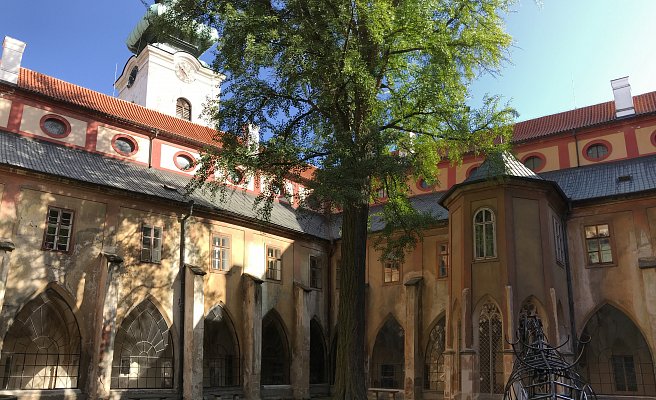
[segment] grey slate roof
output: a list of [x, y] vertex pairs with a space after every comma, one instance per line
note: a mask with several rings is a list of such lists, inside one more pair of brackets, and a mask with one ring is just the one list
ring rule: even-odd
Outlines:
[[[255, 196], [238, 190], [228, 195], [223, 202], [219, 197], [213, 198], [208, 193], [196, 192], [189, 199], [183, 195], [188, 178], [178, 174], [145, 167], [81, 150], [32, 139], [0, 130], [0, 163], [14, 167], [62, 177], [87, 183], [136, 193], [182, 204], [192, 198], [198, 206], [263, 223], [253, 208]], [[503, 175], [544, 180], [555, 182], [571, 201], [592, 200], [656, 190], [656, 155], [554, 171], [537, 175], [517, 161], [512, 155], [503, 159]], [[328, 218], [310, 211], [295, 209], [285, 203], [274, 203], [269, 223], [278, 227], [326, 239], [340, 237], [341, 215]], [[427, 212], [438, 220], [446, 220], [449, 212], [439, 204], [446, 191], [415, 196], [410, 199], [412, 205], [420, 212]], [[373, 206], [370, 211], [372, 215], [371, 226], [372, 231], [379, 231], [385, 226], [378, 214], [383, 206]], [[485, 163], [464, 182], [485, 179], [490, 170], [484, 169]]]
[[503, 152], [499, 154], [489, 156], [463, 183], [468, 183], [487, 179], [495, 177], [507, 176], [527, 178], [537, 179], [541, 180], [542, 178], [533, 171], [525, 166], [515, 157], [510, 152]]
[[656, 155], [643, 157], [560, 170], [540, 174], [544, 179], [557, 183], [569, 199], [573, 201], [600, 199], [615, 196], [627, 195], [656, 190]]
[[[0, 131], [0, 164], [58, 176], [83, 182], [159, 198], [168, 201], [183, 203], [193, 199], [196, 205], [209, 210], [214, 210], [255, 221], [263, 222], [253, 208], [256, 196], [240, 191], [230, 192], [222, 202], [218, 195], [215, 199], [207, 193], [197, 192], [187, 198], [183, 194], [188, 178], [184, 176], [106, 157], [102, 155], [29, 138], [6, 132]], [[290, 205], [282, 203], [274, 203], [269, 223], [278, 227], [327, 239], [328, 231], [323, 217], [319, 214], [304, 210], [295, 210]]]

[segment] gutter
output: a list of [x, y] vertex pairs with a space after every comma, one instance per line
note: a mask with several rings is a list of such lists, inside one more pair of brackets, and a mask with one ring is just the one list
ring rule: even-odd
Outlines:
[[180, 291], [180, 300], [179, 304], [180, 320], [179, 326], [180, 330], [179, 363], [179, 388], [180, 398], [183, 399], [184, 381], [184, 355], [185, 333], [185, 322], [186, 271], [185, 254], [186, 248], [185, 244], [186, 238], [186, 223], [188, 218], [192, 216], [195, 201], [191, 200], [188, 203], [189, 207], [189, 211], [187, 215], [182, 215], [180, 219], [180, 259], [179, 263]]

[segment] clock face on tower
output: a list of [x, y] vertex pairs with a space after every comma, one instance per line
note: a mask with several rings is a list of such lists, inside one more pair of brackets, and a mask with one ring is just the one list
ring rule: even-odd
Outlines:
[[195, 80], [195, 72], [193, 66], [189, 62], [185, 61], [180, 61], [182, 62], [177, 63], [175, 67], [175, 72], [177, 77], [182, 81], [186, 83], [189, 83]]

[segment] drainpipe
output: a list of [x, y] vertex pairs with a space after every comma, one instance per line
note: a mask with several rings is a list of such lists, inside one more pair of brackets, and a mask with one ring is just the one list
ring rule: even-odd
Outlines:
[[567, 206], [567, 211], [561, 219], [564, 249], [566, 278], [568, 297], [568, 305], [570, 317], [570, 335], [572, 343], [572, 351], [575, 357], [578, 350], [578, 342], [576, 326], [574, 305], [572, 276], [568, 246], [567, 225], [567, 219], [571, 212], [572, 208], [571, 201], [568, 199]]
[[573, 130], [573, 135], [575, 140], [576, 156], [576, 167], [580, 167], [580, 152], [578, 139], [576, 129]]
[[192, 216], [194, 204], [193, 200], [188, 201], [189, 211], [187, 215], [182, 215], [180, 219], [180, 263], [179, 267], [180, 289], [180, 299], [179, 304], [180, 322], [179, 326], [180, 330], [179, 359], [179, 387], [180, 399], [183, 399], [184, 373], [184, 356], [185, 330], [184, 322], [185, 320], [185, 295], [186, 281], [185, 277], [186, 273], [185, 259], [186, 223], [188, 218]]

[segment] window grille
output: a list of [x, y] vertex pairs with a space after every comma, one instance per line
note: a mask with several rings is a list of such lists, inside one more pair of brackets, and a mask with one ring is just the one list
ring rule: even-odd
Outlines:
[[280, 281], [282, 272], [282, 260], [281, 255], [282, 253], [280, 249], [272, 247], [267, 247], [267, 261], [266, 278], [271, 280]]
[[178, 98], [176, 104], [176, 117], [190, 121], [191, 121], [191, 105], [189, 101], [183, 98]]
[[497, 307], [491, 303], [486, 303], [483, 307], [479, 319], [479, 354], [480, 376], [480, 393], [496, 394], [503, 393], [504, 379], [503, 380], [502, 335], [501, 315]]
[[240, 382], [239, 357], [239, 350], [236, 343], [234, 330], [229, 318], [221, 306], [218, 306], [209, 312], [204, 323], [203, 371], [203, 387], [219, 387], [238, 386]]
[[425, 389], [444, 392], [445, 386], [444, 352], [445, 348], [445, 319], [441, 318], [430, 332], [429, 343], [426, 351], [425, 370], [424, 368], [425, 380]]
[[322, 285], [321, 278], [322, 272], [319, 258], [310, 255], [309, 261], [310, 265], [310, 287], [320, 289]]
[[230, 267], [229, 265], [230, 259], [230, 236], [224, 236], [218, 235], [212, 237], [212, 270], [217, 271], [228, 271]]
[[78, 383], [80, 356], [80, 334], [73, 312], [63, 299], [52, 289], [48, 289], [41, 295], [24, 306], [16, 317], [5, 337], [0, 362], [0, 389], [54, 389], [77, 388]]
[[290, 377], [289, 373], [290, 363], [290, 356], [285, 333], [282, 325], [276, 317], [267, 316], [263, 321], [262, 334], [261, 375], [261, 383], [267, 385], [284, 385], [290, 383]]
[[142, 229], [142, 238], [141, 261], [146, 262], [158, 263], [161, 262], [162, 236], [162, 228], [143, 224]]
[[405, 350], [404, 330], [394, 318], [389, 318], [377, 334], [371, 359], [371, 372], [370, 376], [371, 382], [370, 387], [376, 387], [403, 389], [405, 374], [404, 368]]
[[155, 306], [149, 300], [145, 300], [134, 309], [123, 321], [117, 332], [115, 341], [111, 383], [111, 388], [171, 388], [173, 384], [173, 345], [168, 325]]
[[474, 257], [478, 260], [496, 257], [496, 245], [495, 222], [495, 216], [491, 209], [484, 208], [476, 212], [474, 219]]
[[629, 355], [611, 355], [611, 362], [613, 373], [615, 388], [618, 391], [628, 391], [633, 392], [637, 391], [637, 383], [635, 367], [633, 356]]
[[61, 208], [49, 207], [48, 209], [46, 227], [44, 236], [43, 249], [45, 250], [62, 251], [68, 251], [69, 249], [72, 232], [73, 220], [74, 215], [73, 211], [61, 209]]

